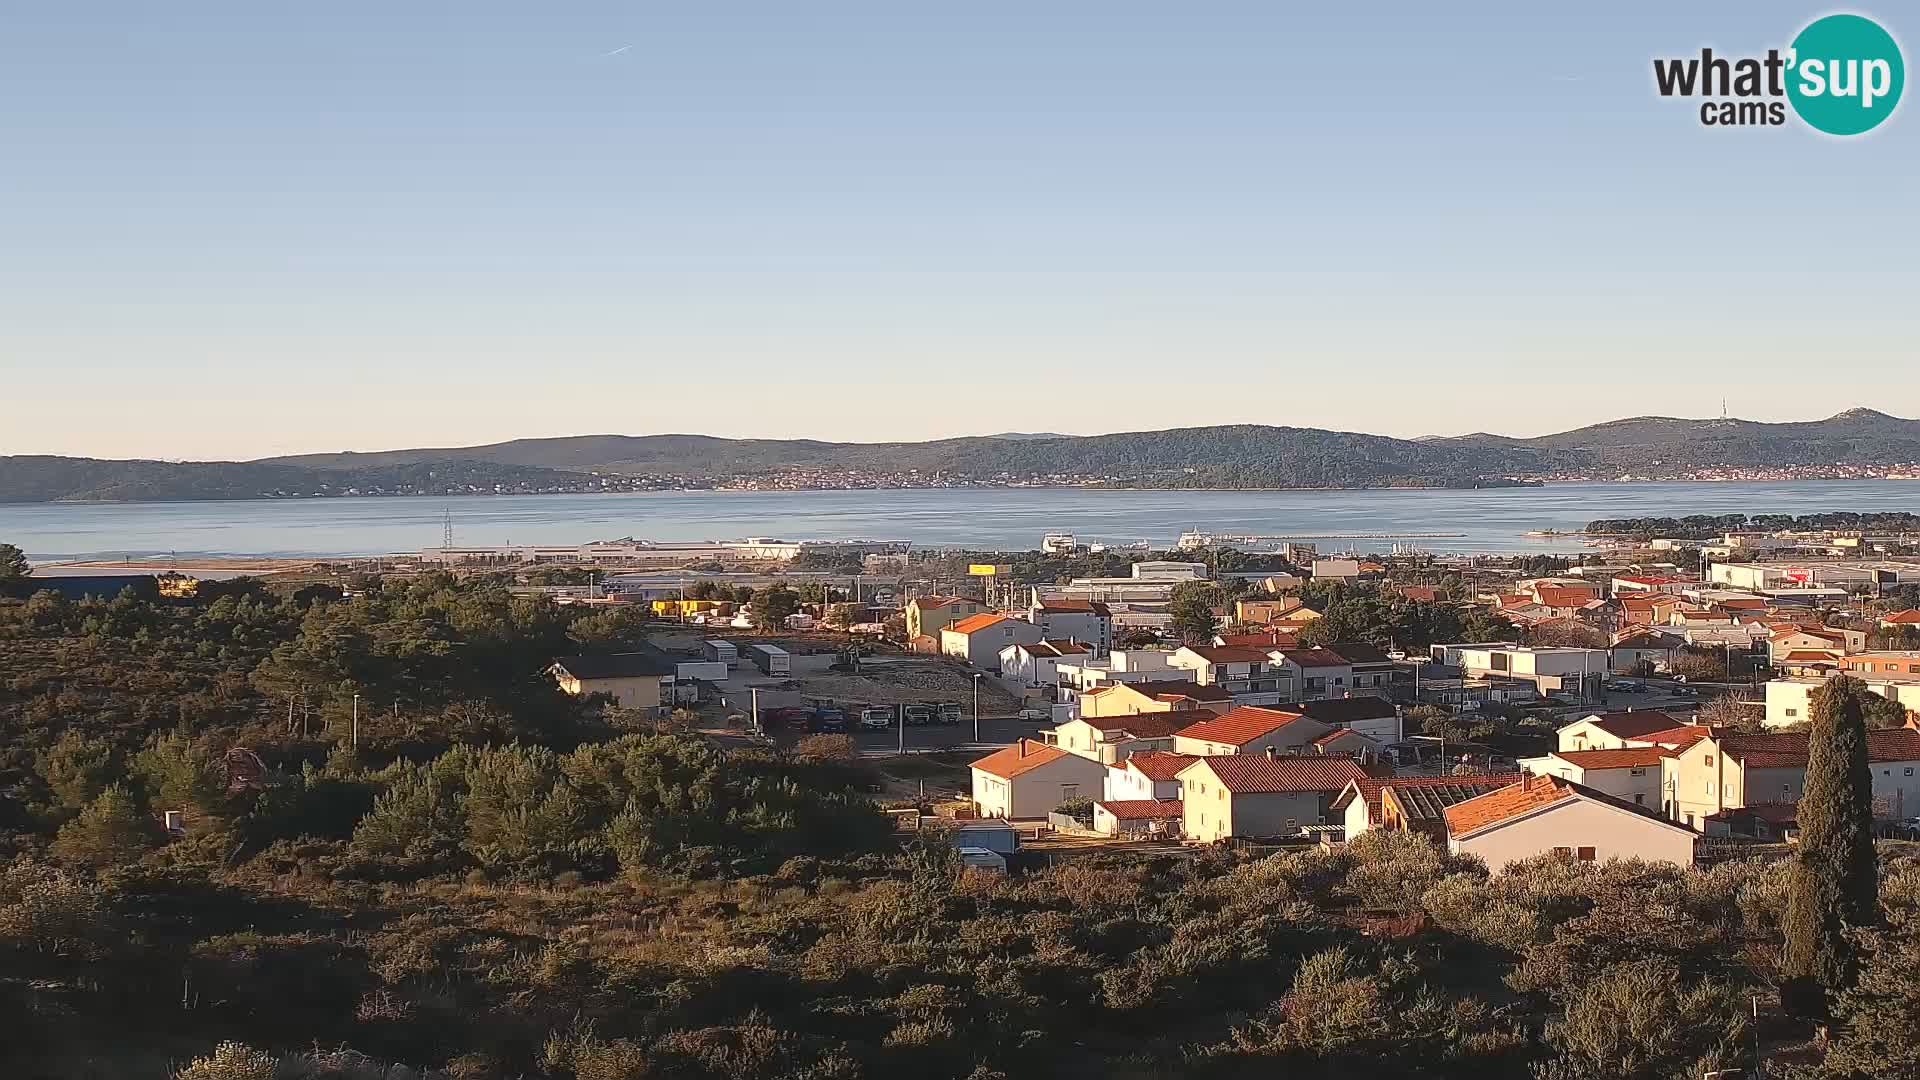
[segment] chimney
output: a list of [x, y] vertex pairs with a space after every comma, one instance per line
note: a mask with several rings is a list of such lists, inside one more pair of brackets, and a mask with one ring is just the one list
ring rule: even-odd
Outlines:
[[1273, 760], [1277, 759], [1277, 748], [1272, 745], [1268, 745], [1265, 749], [1265, 754], [1269, 760]]

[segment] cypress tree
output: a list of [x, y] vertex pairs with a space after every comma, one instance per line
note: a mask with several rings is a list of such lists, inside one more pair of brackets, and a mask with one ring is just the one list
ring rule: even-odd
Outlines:
[[1855, 956], [1845, 934], [1846, 928], [1873, 925], [1878, 915], [1877, 868], [1872, 836], [1871, 776], [1866, 745], [1867, 687], [1856, 679], [1837, 676], [1813, 696], [1808, 762], [1803, 795], [1796, 815], [1801, 833], [1791, 877], [1785, 926], [1786, 944], [1783, 967], [1806, 1011], [1820, 1011], [1824, 995], [1813, 993], [1814, 986], [1830, 992], [1851, 985], [1855, 972]]

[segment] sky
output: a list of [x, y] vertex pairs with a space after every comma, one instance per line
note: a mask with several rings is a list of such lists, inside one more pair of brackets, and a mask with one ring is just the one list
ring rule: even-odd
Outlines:
[[[1103, 432], [1226, 423], [1284, 424], [1413, 436], [1483, 430], [1526, 436], [1642, 413], [1808, 420], [1861, 404], [1918, 417], [1920, 102], [1859, 139], [1824, 138], [1803, 127], [1705, 128], [1693, 103], [1656, 96], [1651, 58], [1783, 48], [1824, 6], [1771, 3], [1285, 5], [1268, 1], [634, 2], [0, 3], [0, 452], [195, 459], [463, 444], [562, 434], [679, 432], [874, 441], [1013, 431]], [[1920, 13], [1888, 7], [1876, 14], [1914, 56]]]

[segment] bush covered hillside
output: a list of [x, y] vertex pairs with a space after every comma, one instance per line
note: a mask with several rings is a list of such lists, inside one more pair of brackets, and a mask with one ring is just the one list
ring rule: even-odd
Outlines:
[[[428, 577], [291, 590], [227, 584], [189, 602], [137, 597], [69, 604], [45, 594], [0, 603], [0, 1077], [216, 1080], [436, 1077], [497, 1080], [1270, 1077], [1675, 1078], [1749, 1065], [1757, 1048], [1775, 1076], [1920, 1077], [1920, 857], [1881, 849], [1873, 928], [1821, 946], [1852, 964], [1852, 987], [1830, 997], [1826, 1034], [1778, 1009], [1794, 862], [1734, 862], [1700, 870], [1541, 859], [1499, 878], [1418, 838], [1373, 832], [1340, 850], [1256, 856], [1219, 851], [1075, 857], [1007, 879], [961, 868], [939, 830], [900, 835], [870, 799], [877, 777], [845, 755], [720, 750], [692, 734], [635, 732], [557, 692], [542, 670], [553, 654], [618, 648], [647, 630], [630, 615], [586, 614], [508, 595], [498, 582]], [[161, 810], [185, 810], [184, 836], [162, 832]], [[355, 693], [362, 708], [359, 750], [347, 738]]]

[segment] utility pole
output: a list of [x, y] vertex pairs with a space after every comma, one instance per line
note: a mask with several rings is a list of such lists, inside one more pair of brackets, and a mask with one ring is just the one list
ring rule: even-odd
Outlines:
[[750, 707], [751, 715], [750, 723], [752, 731], [757, 734], [761, 733], [761, 728], [758, 709], [758, 687], [751, 687], [750, 691], [751, 703]]
[[358, 738], [358, 705], [361, 695], [356, 692], [353, 696], [352, 739], [352, 748], [357, 754]]
[[897, 737], [897, 756], [904, 756], [904, 705], [897, 704], [893, 707], [896, 719]]
[[982, 673], [977, 672], [973, 673], [973, 713], [975, 742], [979, 743], [981, 739], [980, 726], [979, 693], [980, 681], [982, 677]]

